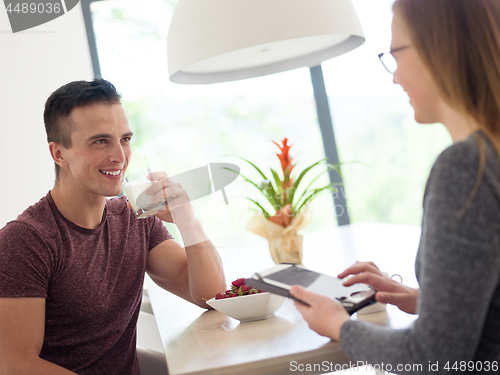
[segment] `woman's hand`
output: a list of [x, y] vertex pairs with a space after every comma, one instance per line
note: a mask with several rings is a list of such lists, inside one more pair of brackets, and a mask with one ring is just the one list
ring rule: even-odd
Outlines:
[[383, 274], [373, 262], [357, 262], [338, 275], [339, 278], [344, 278], [349, 275], [354, 275], [344, 282], [345, 287], [357, 283], [361, 283], [369, 285], [377, 290], [376, 297], [377, 302], [393, 304], [403, 311], [411, 314], [415, 314], [419, 295], [419, 289], [409, 287], [395, 281]]
[[328, 337], [335, 341], [340, 341], [340, 331], [344, 323], [350, 320], [349, 314], [341, 304], [328, 297], [317, 294], [306, 290], [302, 287], [295, 285], [290, 288], [290, 294], [296, 298], [307, 303], [309, 306], [294, 300], [296, 307], [308, 323], [309, 327], [320, 335]]

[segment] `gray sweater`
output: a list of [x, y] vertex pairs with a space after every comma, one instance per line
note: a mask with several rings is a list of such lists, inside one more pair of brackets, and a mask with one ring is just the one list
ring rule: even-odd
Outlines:
[[359, 321], [348, 321], [341, 329], [341, 343], [346, 354], [356, 361], [365, 361], [373, 366], [384, 364], [384, 371], [390, 366], [393, 373], [406, 374], [500, 373], [500, 164], [493, 147], [482, 133], [478, 133], [486, 148], [486, 166], [476, 195], [464, 214], [457, 218], [472, 190], [478, 174], [479, 158], [479, 149], [473, 136], [444, 150], [437, 159], [431, 171], [425, 190], [423, 205], [422, 233], [416, 260], [416, 274], [421, 289], [417, 308], [418, 318], [410, 328], [403, 330], [393, 330]]

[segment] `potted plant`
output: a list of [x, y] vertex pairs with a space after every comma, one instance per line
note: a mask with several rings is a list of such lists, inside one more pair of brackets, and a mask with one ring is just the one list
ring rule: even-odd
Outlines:
[[[281, 141], [281, 145], [273, 141], [280, 150], [277, 154], [280, 162], [281, 169], [278, 173], [275, 169], [269, 168], [268, 175], [247, 159], [240, 158], [252, 166], [263, 180], [258, 183], [244, 175], [240, 174], [243, 179], [256, 188], [267, 202], [262, 204], [257, 200], [248, 197], [244, 197], [252, 202], [257, 212], [247, 225], [247, 229], [267, 239], [269, 243], [269, 248], [273, 261], [277, 264], [284, 262], [301, 264], [303, 255], [302, 246], [303, 238], [297, 232], [308, 224], [311, 219], [309, 204], [323, 191], [337, 191], [332, 183], [318, 188], [313, 187], [319, 177], [333, 169], [340, 173], [338, 165], [327, 164], [327, 158], [322, 159], [306, 167], [299, 173], [296, 168], [296, 164], [292, 164], [293, 159], [290, 154], [291, 145], [287, 144], [289, 139], [285, 138]], [[317, 171], [321, 166], [322, 169], [309, 183], [304, 189], [304, 177], [313, 171]]]

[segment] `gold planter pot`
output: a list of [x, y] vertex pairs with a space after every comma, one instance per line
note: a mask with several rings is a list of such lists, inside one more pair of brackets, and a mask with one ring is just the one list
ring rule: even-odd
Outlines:
[[277, 264], [286, 262], [289, 263], [301, 264], [303, 257], [303, 236], [298, 234], [298, 231], [306, 226], [311, 221], [311, 213], [307, 203], [292, 219], [289, 225], [285, 227], [270, 221], [266, 218], [262, 212], [256, 213], [248, 223], [246, 228], [256, 234], [267, 239], [272, 260]]

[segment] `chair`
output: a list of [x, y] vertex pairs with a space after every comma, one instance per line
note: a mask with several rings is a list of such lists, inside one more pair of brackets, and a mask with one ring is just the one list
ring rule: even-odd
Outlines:
[[143, 290], [143, 294], [142, 301], [140, 309], [141, 312], [145, 312], [154, 315], [148, 293], [147, 288], [144, 288]]
[[139, 315], [137, 326], [137, 352], [141, 373], [141, 375], [168, 375], [168, 370], [162, 343], [154, 315], [141, 311]]

